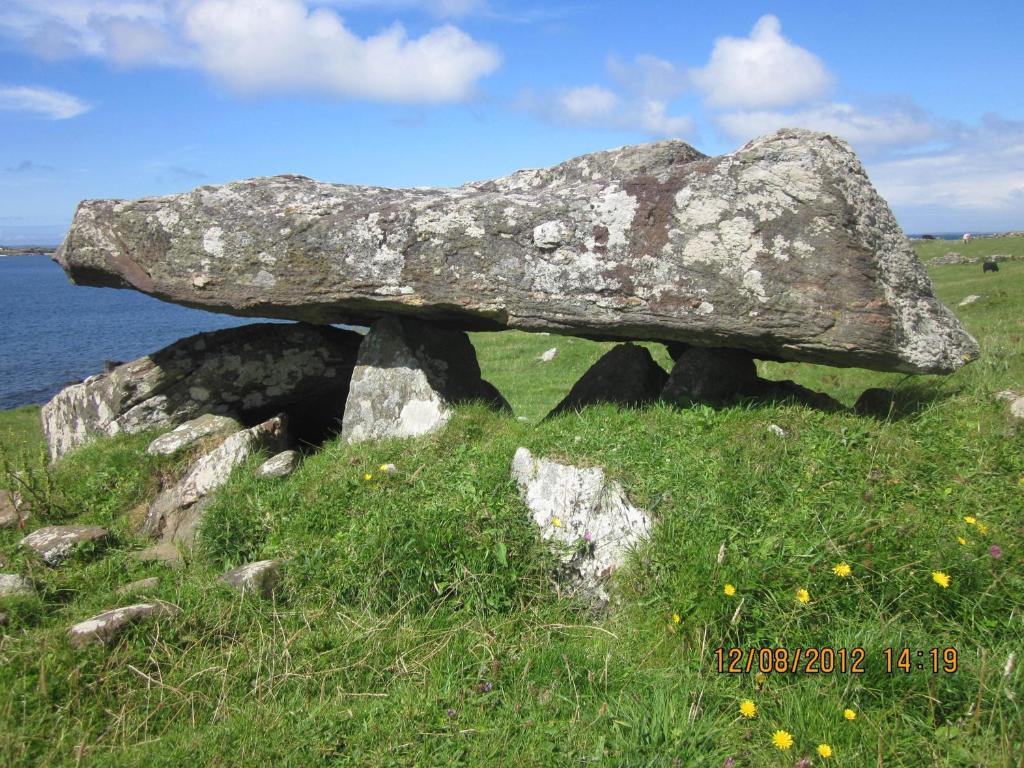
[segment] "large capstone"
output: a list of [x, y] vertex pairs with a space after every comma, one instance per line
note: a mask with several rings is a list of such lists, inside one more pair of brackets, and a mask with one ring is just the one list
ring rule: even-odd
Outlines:
[[892, 371], [940, 373], [953, 371], [979, 355], [977, 343], [938, 299], [909, 242], [847, 143], [825, 134], [787, 128], [753, 141], [731, 154], [711, 158], [676, 140], [584, 155], [556, 166], [451, 188], [394, 189], [321, 183], [298, 175], [261, 178], [135, 201], [92, 200], [81, 203], [56, 258], [77, 284], [133, 288], [171, 302], [239, 315], [368, 324], [387, 314], [410, 315], [464, 330], [516, 328], [614, 340], [652, 340], [748, 350], [759, 356]]
[[408, 437], [431, 433], [443, 427], [452, 416], [452, 407], [458, 403], [480, 400], [500, 409], [511, 410], [506, 401], [494, 387], [482, 379], [474, 348], [464, 332], [441, 329], [409, 319], [389, 317], [375, 323], [362, 344], [351, 380], [341, 434], [350, 443], [394, 437]]
[[290, 416], [294, 435], [314, 441], [339, 425], [361, 335], [353, 332], [304, 324], [261, 323], [196, 335], [178, 341], [153, 354], [119, 366], [63, 390], [42, 409], [43, 428], [53, 460], [99, 436], [171, 427], [204, 414], [231, 414], [252, 425], [283, 411]]

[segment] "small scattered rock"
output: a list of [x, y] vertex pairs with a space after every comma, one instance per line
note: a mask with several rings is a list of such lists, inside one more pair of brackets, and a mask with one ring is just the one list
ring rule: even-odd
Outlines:
[[549, 418], [566, 411], [579, 410], [589, 405], [601, 403], [614, 403], [624, 407], [637, 407], [657, 400], [668, 378], [668, 374], [654, 360], [646, 348], [627, 343], [618, 345], [606, 353], [582, 375], [563, 400], [548, 414]]
[[230, 585], [243, 594], [255, 594], [268, 599], [278, 586], [280, 579], [280, 562], [276, 560], [262, 560], [237, 567], [225, 573], [220, 577], [221, 581]]
[[512, 464], [512, 474], [543, 538], [558, 545], [561, 564], [557, 577], [568, 586], [570, 594], [579, 593], [590, 598], [600, 605], [607, 602], [608, 595], [604, 588], [605, 580], [623, 563], [629, 549], [649, 536], [651, 524], [646, 511], [632, 506], [619, 483], [607, 480], [601, 468], [582, 468], [534, 458], [528, 449], [521, 447], [516, 451]]
[[291, 474], [297, 469], [300, 459], [299, 453], [295, 450], [287, 450], [273, 456], [262, 463], [256, 471], [256, 476], [262, 478], [280, 478], [285, 477]]
[[975, 302], [981, 298], [981, 296], [972, 294], [965, 297], [965, 298], [957, 305], [961, 307], [969, 305]]
[[997, 399], [1003, 401], [1008, 402], [1010, 415], [1016, 420], [1024, 420], [1024, 397], [1011, 390], [1002, 390], [995, 395]]
[[556, 358], [558, 351], [558, 347], [552, 347], [541, 354], [538, 358], [538, 362], [550, 362]]
[[0, 574], [0, 597], [29, 596], [35, 594], [35, 589], [31, 581], [24, 577], [16, 574]]
[[786, 437], [786, 433], [784, 429], [780, 426], [773, 423], [768, 425], [767, 430], [772, 434], [778, 437], [782, 438]]
[[182, 566], [184, 562], [183, 556], [177, 544], [173, 541], [163, 540], [152, 546], [135, 553], [135, 557], [142, 562], [156, 562], [172, 568], [177, 568]]
[[95, 526], [68, 525], [66, 526], [51, 526], [39, 529], [22, 539], [21, 545], [35, 551], [47, 565], [58, 566], [65, 560], [81, 545], [88, 542], [103, 542], [110, 536], [106, 529]]
[[181, 611], [177, 607], [158, 602], [134, 604], [101, 613], [87, 620], [74, 625], [68, 630], [69, 642], [72, 647], [80, 648], [91, 643], [107, 644], [114, 640], [131, 624], [163, 617], [173, 617]]
[[129, 583], [119, 587], [116, 591], [117, 595], [123, 596], [139, 594], [155, 590], [159, 585], [159, 577], [151, 577]]
[[0, 489], [0, 529], [15, 527], [21, 525], [23, 521], [28, 518], [28, 511], [27, 506], [19, 494], [4, 489]]
[[197, 418], [185, 422], [170, 432], [161, 435], [152, 441], [147, 449], [147, 453], [154, 455], [171, 455], [193, 444], [206, 437], [217, 435], [229, 435], [244, 429], [243, 425], [234, 418], [212, 414], [205, 414]]

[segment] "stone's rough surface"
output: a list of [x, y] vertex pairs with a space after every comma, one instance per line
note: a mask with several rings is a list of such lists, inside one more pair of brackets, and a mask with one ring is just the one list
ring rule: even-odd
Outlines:
[[52, 458], [56, 459], [98, 436], [171, 427], [205, 413], [235, 414], [251, 425], [284, 410], [298, 423], [328, 424], [341, 418], [349, 377], [362, 336], [349, 331], [303, 324], [268, 324], [264, 323], [200, 334], [179, 341], [151, 355], [116, 367], [109, 373], [97, 375], [63, 390], [41, 410], [43, 427]]
[[245, 594], [253, 594], [269, 599], [280, 583], [280, 562], [275, 560], [264, 560], [240, 566], [223, 574], [219, 579]]
[[107, 644], [113, 641], [131, 624], [166, 617], [176, 616], [181, 610], [174, 606], [157, 602], [149, 602], [122, 607], [101, 613], [87, 620], [74, 625], [68, 631], [69, 643], [76, 649], [90, 644]]
[[0, 598], [14, 596], [30, 596], [34, 594], [35, 590], [32, 582], [26, 578], [16, 574], [0, 574]]
[[300, 456], [298, 452], [294, 450], [287, 450], [273, 456], [263, 463], [256, 471], [256, 476], [264, 478], [278, 478], [287, 476], [293, 473], [298, 467], [300, 460]]
[[582, 156], [552, 167], [446, 189], [393, 189], [320, 183], [301, 176], [280, 176], [198, 188], [190, 193], [134, 201], [96, 200], [81, 202], [56, 259], [77, 284], [134, 288], [168, 301], [241, 315], [366, 324], [388, 314], [414, 315], [465, 330], [516, 328], [608, 339], [676, 341], [741, 349], [786, 359], [909, 372], [950, 372], [978, 356], [977, 344], [934, 297], [931, 283], [892, 214], [846, 143], [828, 135], [786, 128], [721, 157], [708, 158], [680, 141], [665, 141]]
[[412, 319], [389, 317], [376, 322], [364, 340], [353, 372], [343, 419], [342, 436], [350, 443], [394, 437], [408, 437], [430, 433], [443, 427], [450, 418], [453, 404], [481, 399], [500, 409], [511, 409], [494, 387], [481, 379], [474, 349], [464, 332], [440, 329]]
[[220, 435], [228, 435], [243, 429], [243, 425], [234, 418], [212, 414], [205, 414], [195, 419], [192, 419], [178, 426], [172, 431], [159, 436], [151, 442], [147, 449], [147, 453], [154, 455], [171, 455], [205, 438]]
[[854, 411], [860, 415], [877, 417], [883, 419], [888, 417], [893, 406], [894, 394], [891, 390], [880, 388], [869, 388], [862, 392], [854, 405]]
[[611, 573], [623, 563], [629, 550], [649, 536], [651, 524], [646, 512], [633, 506], [618, 483], [607, 481], [601, 468], [581, 468], [534, 457], [528, 449], [520, 447], [512, 461], [512, 474], [517, 483], [520, 493], [544, 539], [553, 542], [560, 550], [560, 580], [566, 583], [569, 593], [578, 592], [599, 602], [606, 602], [609, 597], [603, 586]]
[[27, 505], [23, 500], [19, 494], [4, 489], [0, 489], [0, 529], [20, 526], [28, 517], [28, 510]]
[[285, 417], [278, 416], [249, 429], [230, 435], [217, 447], [197, 460], [174, 486], [161, 492], [150, 505], [140, 532], [169, 543], [180, 542], [186, 545], [193, 543], [202, 512], [209, 500], [209, 495], [227, 481], [233, 469], [261, 449], [280, 450], [287, 441]]
[[750, 394], [757, 390], [759, 381], [754, 360], [750, 353], [740, 350], [693, 347], [684, 351], [677, 359], [662, 393], [663, 399], [684, 406], [693, 401], [723, 403], [740, 396]]
[[129, 583], [117, 588], [116, 593], [121, 596], [133, 595], [156, 590], [159, 585], [159, 577], [151, 577]]
[[605, 402], [618, 404], [627, 407], [635, 407], [657, 400], [669, 376], [653, 359], [647, 349], [631, 344], [621, 344], [606, 353], [579, 379], [566, 396], [548, 415], [550, 417], [569, 410], [579, 410], [588, 405]]
[[1009, 411], [1011, 416], [1016, 420], [1024, 420], [1024, 397], [1013, 391], [1009, 390], [1004, 390], [996, 394], [997, 399], [1005, 401], [1009, 404]]
[[45, 527], [35, 531], [22, 539], [21, 545], [35, 551], [47, 565], [58, 566], [65, 560], [80, 546], [88, 542], [103, 542], [109, 535], [106, 529], [94, 526], [72, 525]]

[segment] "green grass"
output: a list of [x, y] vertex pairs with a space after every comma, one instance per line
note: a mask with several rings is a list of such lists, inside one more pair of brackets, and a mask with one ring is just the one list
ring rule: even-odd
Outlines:
[[[995, 255], [1012, 255], [1018, 258], [1024, 257], [1024, 237], [979, 237], [966, 244], [959, 240], [954, 241], [934, 240], [920, 240], [914, 241], [914, 246], [920, 259], [926, 263], [932, 259], [954, 251], [965, 257], [976, 257], [983, 258]], [[976, 264], [974, 269], [981, 269]]]
[[[982, 359], [950, 377], [912, 377], [794, 364], [763, 364], [763, 373], [822, 389], [848, 405], [868, 386], [896, 386], [899, 407], [890, 421], [817, 412], [795, 405], [621, 411], [605, 406], [539, 421], [608, 345], [556, 336], [473, 334], [483, 371], [528, 422], [475, 407], [461, 408], [443, 434], [356, 448], [331, 441], [284, 481], [256, 480], [250, 464], [237, 472], [207, 513], [201, 546], [184, 569], [170, 570], [133, 559], [132, 510], [187, 461], [152, 460], [141, 451], [149, 436], [120, 438], [84, 449], [59, 468], [50, 491], [53, 509], [39, 511], [34, 523], [72, 519], [112, 525], [116, 543], [59, 569], [45, 569], [18, 549], [19, 531], [0, 531], [0, 558], [39, 584], [39, 596], [2, 604], [10, 619], [0, 638], [0, 765], [330, 765], [719, 766], [731, 755], [739, 766], [790, 766], [827, 741], [836, 766], [1019, 766], [1024, 755], [1022, 648], [1024, 440], [992, 393], [1023, 384], [1024, 264], [1008, 263], [994, 276], [968, 266], [935, 267], [936, 289], [982, 343]], [[613, 609], [599, 616], [554, 594], [547, 579], [552, 557], [540, 543], [509, 476], [509, 461], [519, 445], [569, 461], [604, 466], [657, 521], [652, 538], [615, 578]], [[72, 651], [64, 638], [68, 625], [125, 602], [116, 586], [151, 574], [162, 578], [156, 596], [182, 607], [180, 618], [133, 629], [109, 650]], [[865, 648], [864, 674], [721, 674], [714, 670], [716, 647]], [[215, 580], [224, 568], [263, 556], [287, 558], [284, 586], [274, 601], [242, 600]], [[957, 648], [957, 673], [885, 672], [882, 650]], [[37, 439], [32, 408], [0, 414], [2, 440]], [[797, 743], [785, 754], [770, 746], [774, 729], [791, 731]], [[757, 702], [758, 718], [740, 719], [737, 705], [747, 697]], [[852, 565], [852, 577], [840, 580], [830, 569], [841, 561]], [[940, 569], [953, 583], [943, 590], [930, 577]], [[1002, 674], [1011, 651], [1020, 662], [1009, 678]], [[535, 359], [552, 345], [560, 352], [550, 364]], [[773, 422], [787, 430], [784, 440], [767, 433]], [[399, 466], [395, 476], [376, 471], [386, 461]], [[795, 601], [797, 588], [809, 590], [810, 604]], [[984, 298], [956, 309], [969, 292]], [[667, 366], [663, 348], [649, 346]]]

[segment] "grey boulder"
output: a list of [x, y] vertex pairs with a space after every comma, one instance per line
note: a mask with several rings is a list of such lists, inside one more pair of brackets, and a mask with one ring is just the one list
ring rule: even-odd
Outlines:
[[934, 295], [932, 284], [889, 208], [846, 143], [830, 135], [785, 128], [720, 157], [707, 157], [681, 141], [666, 141], [585, 155], [554, 166], [451, 188], [396, 189], [322, 183], [296, 175], [246, 180], [165, 197], [82, 201], [55, 258], [77, 284], [135, 289], [168, 301], [236, 315], [286, 318], [317, 323], [367, 323], [395, 313], [463, 330], [525, 329], [611, 340], [649, 340], [749, 350], [759, 356], [890, 371], [950, 373], [978, 356], [978, 344]]
[[560, 561], [557, 579], [569, 595], [577, 595], [601, 605], [608, 601], [607, 580], [624, 562], [630, 550], [650, 537], [651, 523], [648, 514], [631, 503], [618, 483], [608, 480], [600, 467], [582, 468], [534, 457], [528, 449], [520, 447], [514, 455], [511, 470], [520, 494], [543, 538], [552, 544]]
[[172, 455], [206, 438], [221, 435], [228, 435], [243, 429], [243, 425], [234, 418], [212, 414], [205, 414], [181, 424], [174, 429], [154, 439], [147, 448], [147, 453], [154, 455]]
[[304, 324], [262, 323], [196, 335], [178, 341], [153, 354], [125, 364], [64, 389], [42, 408], [42, 425], [53, 460], [99, 436], [172, 427], [206, 413], [234, 415], [252, 425], [284, 410], [298, 423], [316, 430], [340, 420], [350, 376], [361, 336], [353, 332]]
[[276, 560], [262, 560], [237, 567], [221, 575], [220, 580], [243, 594], [251, 594], [266, 598], [270, 598], [279, 585], [281, 563]]
[[59, 566], [80, 547], [89, 543], [102, 543], [110, 537], [106, 529], [95, 526], [73, 525], [43, 527], [22, 538], [21, 545], [35, 552], [48, 566]]
[[35, 594], [35, 589], [31, 581], [26, 578], [16, 574], [0, 574], [0, 597], [30, 596]]
[[300, 460], [300, 456], [297, 450], [288, 450], [279, 453], [266, 460], [256, 469], [256, 476], [263, 478], [276, 478], [285, 477], [293, 473], [298, 467]]
[[628, 343], [618, 345], [606, 353], [584, 373], [561, 402], [548, 414], [548, 418], [567, 411], [579, 410], [589, 405], [600, 403], [613, 403], [625, 407], [637, 407], [658, 399], [668, 379], [668, 375], [661, 366], [656, 363], [647, 349]]
[[230, 435], [218, 446], [192, 464], [182, 479], [158, 495], [149, 506], [140, 533], [159, 539], [168, 544], [181, 543], [187, 546], [192, 544], [204, 510], [213, 492], [226, 483], [234, 468], [243, 463], [252, 455], [263, 449], [278, 450], [287, 442], [286, 418], [278, 416], [249, 429]]
[[28, 507], [20, 495], [5, 489], [0, 489], [0, 529], [20, 526], [28, 517]]
[[482, 400], [499, 409], [512, 410], [494, 387], [482, 379], [474, 350], [466, 333], [443, 329], [408, 318], [388, 317], [378, 321], [372, 326], [361, 347], [351, 379], [341, 433], [348, 443], [427, 434], [441, 429], [451, 418], [453, 405], [474, 400]]
[[130, 625], [146, 621], [151, 621], [165, 617], [172, 617], [181, 612], [179, 608], [160, 602], [146, 602], [109, 610], [92, 617], [69, 628], [68, 633], [69, 642], [72, 647], [79, 648], [92, 644], [105, 645], [110, 643], [122, 634]]

